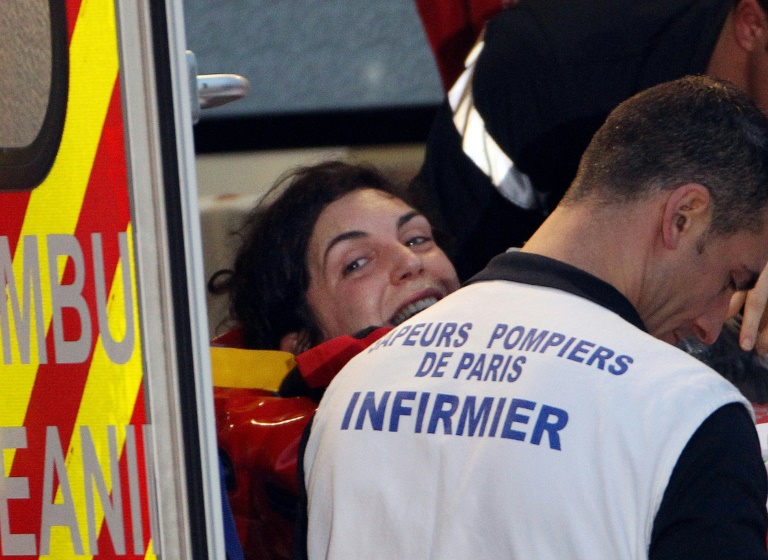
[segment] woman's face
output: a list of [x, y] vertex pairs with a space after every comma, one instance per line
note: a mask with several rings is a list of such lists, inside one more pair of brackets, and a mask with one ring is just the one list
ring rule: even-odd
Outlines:
[[458, 288], [459, 282], [452, 264], [433, 239], [431, 226], [425, 217], [399, 199], [376, 189], [361, 189], [348, 194], [328, 205], [321, 213], [315, 225], [308, 244], [307, 263], [310, 278], [307, 299], [325, 339], [355, 333], [369, 326], [395, 326]]

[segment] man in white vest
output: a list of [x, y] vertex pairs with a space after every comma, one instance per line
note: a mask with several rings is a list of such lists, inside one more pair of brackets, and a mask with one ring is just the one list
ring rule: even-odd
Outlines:
[[768, 260], [768, 121], [753, 102], [729, 84], [704, 77], [688, 77], [651, 88], [618, 106], [592, 140], [566, 197], [521, 250], [498, 256], [466, 286], [401, 325], [352, 360], [327, 389], [308, 434], [303, 462], [307, 501], [306, 554], [311, 559], [654, 559], [766, 559], [768, 485], [750, 405], [727, 380], [672, 345], [691, 336], [710, 344], [718, 336], [734, 291], [750, 289]]

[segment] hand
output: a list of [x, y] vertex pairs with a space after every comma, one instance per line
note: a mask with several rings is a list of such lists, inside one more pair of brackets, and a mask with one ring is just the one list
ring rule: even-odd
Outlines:
[[765, 267], [753, 289], [747, 292], [737, 292], [732, 298], [728, 317], [734, 316], [743, 307], [743, 315], [740, 333], [740, 347], [746, 351], [754, 350], [759, 354], [768, 354], [768, 307], [768, 266]]

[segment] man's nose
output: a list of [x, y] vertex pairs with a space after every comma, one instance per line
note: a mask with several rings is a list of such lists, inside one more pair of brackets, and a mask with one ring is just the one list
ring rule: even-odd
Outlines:
[[419, 275], [425, 269], [421, 255], [413, 251], [407, 246], [400, 245], [395, 249], [393, 249], [393, 255], [392, 282], [397, 283]]
[[723, 327], [727, 314], [729, 303], [729, 299], [724, 299], [706, 313], [693, 321], [693, 329], [695, 337], [705, 344], [709, 345], [714, 343], [718, 337]]

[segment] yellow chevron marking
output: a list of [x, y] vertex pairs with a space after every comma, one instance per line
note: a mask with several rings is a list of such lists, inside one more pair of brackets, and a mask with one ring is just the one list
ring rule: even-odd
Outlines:
[[[114, 364], [109, 358], [100, 338], [98, 339], [66, 461], [76, 515], [85, 552], [93, 554], [89, 549], [88, 516], [93, 515], [98, 536], [104, 521], [104, 511], [99, 498], [95, 497], [94, 512], [88, 512], [85, 497], [85, 485], [80, 426], [87, 426], [90, 431], [107, 490], [111, 492], [112, 485], [109, 444], [107, 426], [117, 426], [117, 448], [121, 453], [125, 440], [125, 427], [130, 421], [143, 378], [142, 357], [138, 336], [139, 324], [131, 226], [127, 230], [131, 263], [119, 262], [116, 270], [108, 300], [107, 310], [110, 330], [118, 341], [126, 331], [123, 295], [122, 266], [130, 265], [133, 306], [134, 330], [137, 335], [135, 350], [128, 362], [122, 365]], [[51, 539], [51, 555], [56, 558], [84, 558], [74, 555], [69, 530], [52, 532]], [[132, 534], [125, 532], [126, 552], [133, 552]], [[123, 504], [128, 504], [130, 499], [128, 487], [121, 487]], [[124, 532], [129, 519], [122, 519]], [[60, 490], [57, 499], [62, 499]]]
[[[70, 69], [68, 107], [61, 145], [56, 160], [48, 177], [31, 195], [21, 235], [37, 236], [40, 253], [44, 322], [47, 328], [51, 320], [50, 284], [47, 275], [47, 259], [46, 234], [55, 233], [73, 234], [80, 216], [81, 208], [109, 103], [118, 73], [118, 58], [114, 6], [112, 0], [84, 0], [82, 5], [70, 45]], [[0, 426], [20, 426], [23, 422], [37, 370], [38, 349], [33, 335], [31, 363], [27, 365], [21, 364], [17, 349], [12, 357], [13, 365], [3, 366], [8, 394], [0, 408]], [[22, 253], [17, 250], [14, 260], [14, 273], [18, 284], [22, 276]], [[14, 321], [11, 317], [12, 346], [16, 346]], [[48, 362], [52, 361], [55, 356], [48, 356]]]

